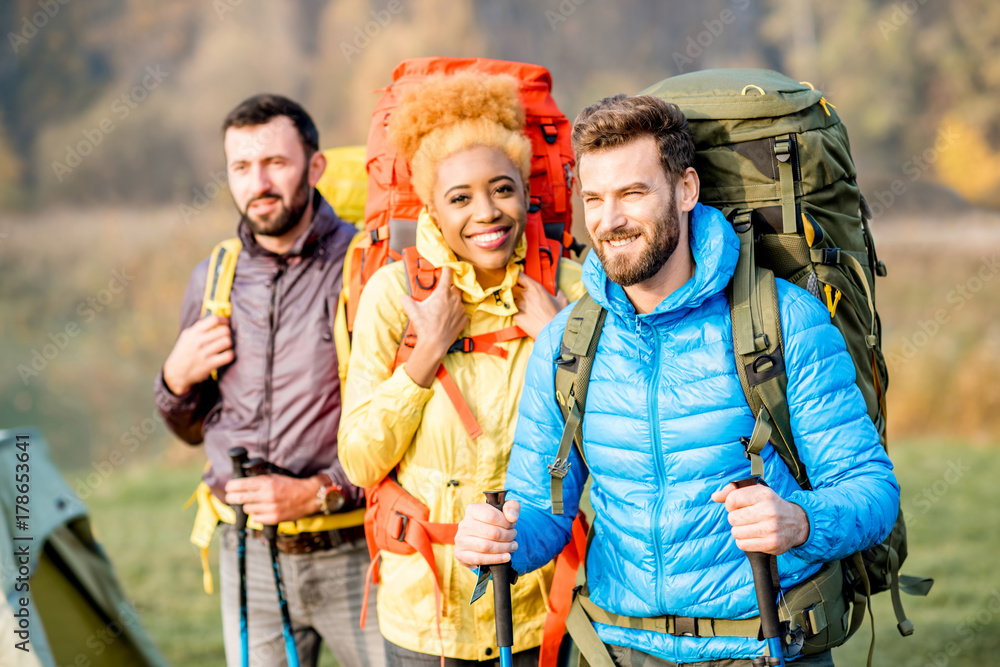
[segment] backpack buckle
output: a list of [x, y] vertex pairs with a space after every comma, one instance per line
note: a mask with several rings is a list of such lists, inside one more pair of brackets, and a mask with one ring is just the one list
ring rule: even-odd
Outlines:
[[407, 529], [410, 517], [397, 511], [395, 513], [398, 518], [399, 516], [399, 529], [395, 535], [391, 536], [399, 542], [404, 542]]
[[674, 617], [674, 630], [671, 634], [675, 636], [700, 637], [698, 625], [700, 619], [692, 617]]
[[551, 476], [561, 479], [565, 478], [569, 471], [570, 465], [567, 458], [556, 458], [555, 461], [547, 466], [549, 472]]
[[821, 263], [825, 265], [838, 264], [841, 262], [841, 248], [821, 248]]
[[792, 143], [790, 137], [783, 137], [775, 140], [774, 151], [776, 158], [781, 162], [786, 162], [790, 159]]
[[448, 349], [448, 353], [457, 352], [470, 353], [474, 351], [475, 347], [475, 341], [470, 337], [464, 337], [456, 340]]
[[541, 124], [541, 128], [546, 144], [553, 145], [557, 139], [558, 133], [557, 127], [553, 124]]

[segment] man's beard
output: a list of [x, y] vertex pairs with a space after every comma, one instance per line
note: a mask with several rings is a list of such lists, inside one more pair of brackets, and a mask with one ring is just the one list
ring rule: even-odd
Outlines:
[[[297, 225], [309, 204], [312, 190], [308, 182], [308, 169], [304, 169], [301, 179], [292, 198], [290, 206], [286, 206], [282, 197], [272, 192], [256, 197], [248, 203], [245, 209], [242, 213], [242, 217], [254, 235], [273, 237], [281, 237]], [[278, 204], [274, 211], [268, 214], [269, 218], [254, 218], [249, 213], [249, 209], [254, 201], [271, 197], [278, 197]]]
[[[626, 287], [647, 281], [656, 275], [677, 248], [680, 235], [680, 217], [672, 195], [667, 210], [655, 219], [650, 229], [624, 229], [608, 234], [597, 239], [591, 236], [592, 245], [609, 279], [614, 282]], [[624, 256], [609, 258], [604, 255], [603, 242], [625, 239], [635, 235], [637, 231], [647, 240], [647, 246], [635, 260]]]

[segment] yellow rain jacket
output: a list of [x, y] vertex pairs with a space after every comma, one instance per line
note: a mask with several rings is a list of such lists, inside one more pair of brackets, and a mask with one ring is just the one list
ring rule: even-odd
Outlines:
[[[367, 283], [358, 306], [339, 434], [339, 457], [347, 476], [360, 487], [375, 485], [398, 465], [398, 483], [430, 509], [430, 522], [459, 523], [468, 504], [484, 501], [483, 490], [502, 488], [516, 424], [517, 409], [533, 339], [523, 338], [499, 344], [508, 350], [507, 359], [483, 353], [449, 353], [443, 361], [484, 432], [475, 442], [469, 437], [450, 399], [435, 379], [430, 389], [417, 386], [405, 372], [405, 364], [393, 371], [393, 364], [407, 321], [400, 299], [409, 292], [404, 263], [396, 262], [377, 271]], [[435, 628], [435, 597], [431, 570], [418, 552], [407, 556], [383, 552], [377, 604], [380, 629], [386, 640], [408, 649], [436, 656], [442, 651]], [[473, 605], [469, 605], [477, 574], [454, 560], [454, 545], [432, 545], [441, 582], [443, 607], [441, 625], [444, 656], [467, 660], [498, 659], [492, 594], [488, 592]], [[483, 335], [512, 325], [517, 308], [512, 293], [526, 249], [523, 235], [500, 286], [485, 290], [478, 284], [472, 264], [457, 260], [425, 210], [418, 222], [416, 247], [421, 255], [437, 267], [451, 267], [470, 321], [462, 336]], [[515, 652], [540, 645], [553, 569], [552, 563], [520, 578], [512, 588]], [[561, 259], [558, 286], [572, 302], [584, 295], [580, 265]]]

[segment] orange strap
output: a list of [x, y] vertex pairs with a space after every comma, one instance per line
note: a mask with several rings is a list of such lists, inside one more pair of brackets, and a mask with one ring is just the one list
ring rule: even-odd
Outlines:
[[566, 213], [568, 200], [569, 200], [560, 152], [560, 148], [557, 142], [558, 131], [554, 119], [547, 118], [543, 120], [542, 129], [546, 137], [546, 154], [548, 165], [547, 174], [553, 189], [554, 209], [556, 213]]
[[[427, 522], [410, 517], [403, 533], [403, 541], [413, 547], [426, 561], [433, 577], [435, 596], [435, 611], [436, 629], [441, 648], [441, 664], [444, 665], [444, 655], [443, 638], [441, 633], [442, 595], [432, 544], [454, 544], [458, 524], [451, 524]], [[377, 576], [378, 555], [371, 560], [366, 576], [360, 620], [360, 627], [364, 629], [366, 622], [370, 585]]]
[[539, 657], [539, 667], [556, 667], [562, 640], [565, 633], [565, 626], [572, 602], [578, 569], [585, 555], [586, 549], [587, 523], [585, 515], [579, 511], [572, 525], [571, 539], [557, 558], [549, 598], [549, 610], [545, 619], [543, 634]]
[[363, 284], [362, 270], [364, 262], [365, 247], [356, 247], [352, 252], [350, 271], [348, 278], [348, 284], [343, 286], [342, 289], [348, 289], [348, 297], [346, 300], [346, 307], [347, 327], [349, 332], [353, 332], [353, 326], [357, 311], [360, 294]]
[[470, 438], [474, 440], [481, 436], [483, 432], [468, 404], [462, 395], [460, 390], [442, 363], [438, 368], [436, 376], [448, 396], [453, 404]]

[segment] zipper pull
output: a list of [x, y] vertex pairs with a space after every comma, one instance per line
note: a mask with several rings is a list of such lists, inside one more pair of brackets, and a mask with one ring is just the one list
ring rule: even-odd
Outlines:
[[832, 287], [831, 285], [827, 284], [824, 287], [824, 291], [826, 295], [826, 304], [830, 314], [832, 320], [835, 315], [837, 307], [842, 296], [841, 291]]

